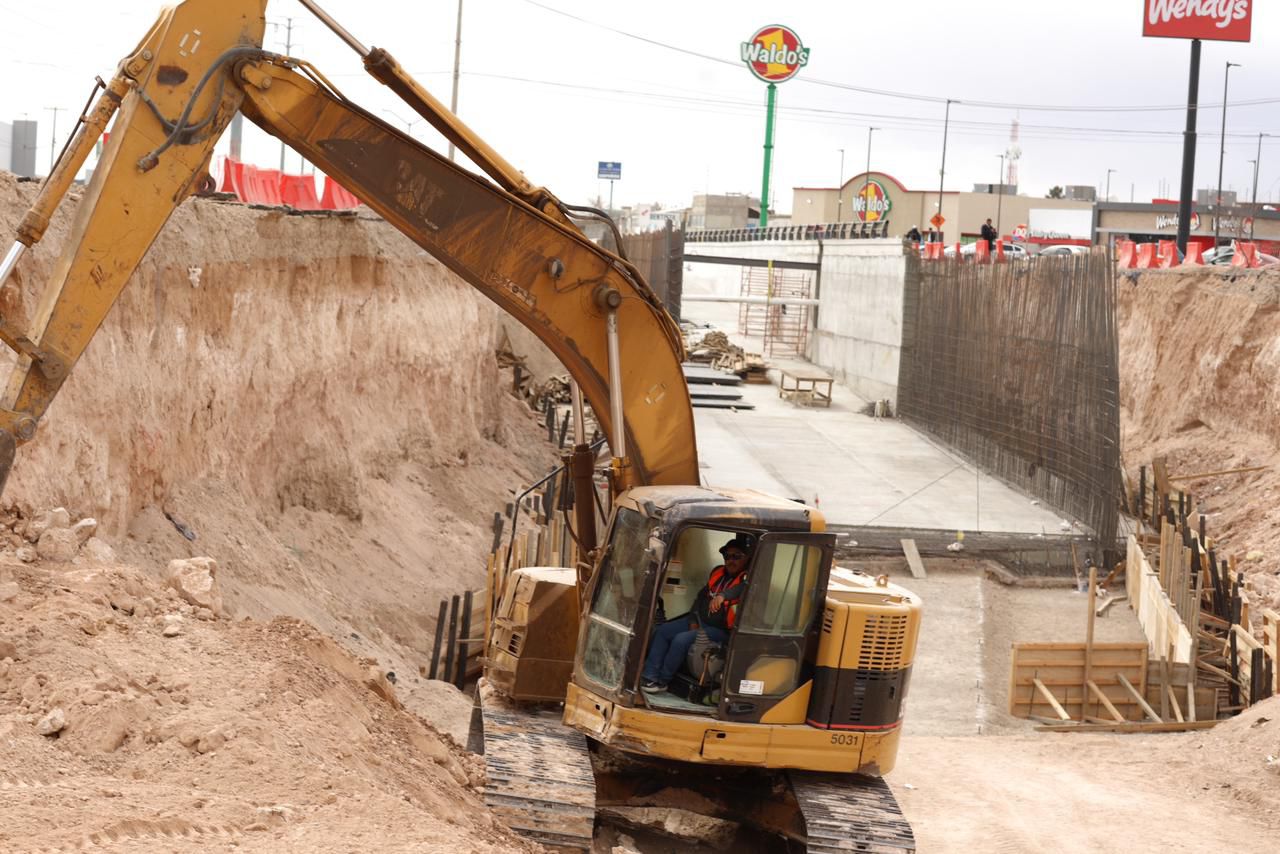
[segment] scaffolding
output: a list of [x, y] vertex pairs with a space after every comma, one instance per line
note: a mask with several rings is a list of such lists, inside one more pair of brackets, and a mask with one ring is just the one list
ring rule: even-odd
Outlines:
[[[774, 305], [744, 301], [739, 308], [739, 334], [763, 338], [762, 349], [766, 355], [784, 355], [804, 357], [810, 323], [810, 307], [806, 305]], [[762, 267], [743, 267], [740, 294], [744, 297], [775, 299], [799, 298], [808, 299], [811, 291], [810, 278], [807, 274]]]

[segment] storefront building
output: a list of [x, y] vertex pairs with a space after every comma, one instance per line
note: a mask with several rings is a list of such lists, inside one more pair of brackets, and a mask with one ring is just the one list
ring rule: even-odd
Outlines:
[[[888, 237], [904, 237], [914, 225], [923, 235], [929, 231], [931, 219], [938, 210], [939, 194], [937, 190], [911, 190], [887, 173], [873, 171], [853, 176], [839, 188], [798, 187], [793, 190], [792, 225], [805, 225], [845, 222], [876, 223], [888, 221]], [[1092, 202], [1078, 200], [1037, 198], [1005, 192], [1012, 188], [995, 185], [986, 192], [945, 191], [941, 194], [942, 238], [943, 242], [968, 242], [978, 237], [982, 225], [989, 217], [1004, 237], [1011, 238], [1016, 234], [1020, 239], [1028, 234], [1033, 211], [1090, 211]]]
[[[1251, 240], [1260, 244], [1261, 251], [1273, 255], [1280, 246], [1280, 212], [1248, 204], [1224, 207], [1220, 222], [1210, 206], [1193, 206], [1188, 242], [1200, 244], [1206, 250], [1214, 246], [1215, 230], [1224, 244], [1232, 240]], [[1118, 239], [1126, 239], [1141, 243], [1175, 239], [1179, 221], [1177, 201], [1163, 200], [1155, 204], [1099, 203], [1094, 212], [1094, 243], [1108, 246]]]

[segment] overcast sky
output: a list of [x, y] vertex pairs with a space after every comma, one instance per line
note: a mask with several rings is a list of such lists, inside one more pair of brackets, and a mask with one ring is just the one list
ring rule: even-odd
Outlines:
[[[868, 126], [876, 126], [870, 162], [914, 190], [938, 187], [944, 99], [952, 99], [945, 188], [959, 191], [997, 178], [1012, 119], [1021, 119], [1020, 189], [1041, 196], [1054, 184], [1103, 184], [1110, 168], [1112, 198], [1148, 200], [1159, 193], [1177, 194], [1191, 42], [1141, 37], [1142, 0], [1024, 0], [1018, 3], [964, 3], [953, 0], [800, 2], [653, 0], [631, 3], [578, 0], [464, 0], [460, 115], [512, 163], [568, 201], [582, 203], [609, 191], [595, 176], [597, 160], [622, 161], [624, 179], [615, 186], [615, 205], [654, 201], [684, 207], [698, 191], [760, 193], [765, 87], [739, 62], [739, 44], [766, 23], [792, 27], [811, 51], [809, 66], [779, 88], [773, 191], [775, 210], [789, 212], [793, 186], [836, 186], [844, 148], [844, 178], [865, 169]], [[141, 0], [105, 5], [98, 0], [0, 0], [0, 64], [8, 78], [0, 93], [0, 121], [32, 117], [41, 121], [39, 170], [48, 168], [51, 107], [58, 107], [58, 145], [97, 74], [106, 78], [153, 21], [160, 4]], [[1223, 185], [1248, 197], [1259, 131], [1278, 135], [1262, 143], [1259, 197], [1280, 198], [1280, 3], [1257, 3], [1251, 44], [1205, 42], [1202, 71], [1196, 187], [1216, 184], [1224, 61], [1243, 64], [1232, 71]], [[386, 48], [444, 102], [449, 99], [457, 2], [453, 0], [320, 0], [322, 6], [366, 44]], [[294, 0], [275, 0], [268, 9], [268, 47], [283, 50], [286, 19], [293, 18], [293, 54], [309, 59], [352, 98], [392, 122], [413, 113], [361, 70], [360, 59]], [[245, 159], [263, 166], [278, 166], [280, 144], [251, 126], [246, 132]], [[410, 131], [433, 147], [445, 147], [435, 132], [419, 121]], [[1038, 110], [1036, 106], [1111, 108], [1106, 110]], [[908, 97], [865, 93], [848, 87], [877, 90]]]

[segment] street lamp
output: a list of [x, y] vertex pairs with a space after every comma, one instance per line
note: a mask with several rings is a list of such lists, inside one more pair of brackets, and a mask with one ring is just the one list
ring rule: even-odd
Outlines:
[[[947, 98], [944, 120], [944, 135], [942, 149], [942, 154], [940, 172], [940, 181], [937, 206], [937, 218], [942, 219], [943, 188], [945, 181], [945, 168], [947, 139], [949, 127], [949, 117], [950, 107], [954, 100]], [[942, 243], [943, 237], [941, 226], [937, 226], [937, 233], [938, 241]]]
[[837, 213], [836, 222], [840, 223], [842, 219], [843, 175], [844, 157], [845, 149], [842, 148], [838, 150], [840, 154], [840, 177], [837, 189]]
[[1217, 249], [1220, 237], [1223, 163], [1225, 154], [1225, 131], [1227, 107], [1227, 97], [1230, 67], [1241, 67], [1240, 64], [1227, 61], [1225, 65], [1224, 82], [1224, 95], [1222, 109], [1222, 123], [1217, 191], [1214, 212], [1214, 227], [1215, 241], [1214, 248]]
[[1105, 202], [1110, 202], [1110, 191], [1109, 193], [1111, 175], [1118, 170], [1109, 167], [1106, 171], [1106, 191], [1104, 197]]
[[869, 175], [871, 160], [872, 133], [880, 128], [868, 127], [867, 159], [866, 171], [864, 174], [864, 185], [862, 193], [862, 197], [864, 205], [864, 222], [868, 222], [870, 213], [869, 206], [870, 201], [868, 196], [869, 186]]
[[1257, 188], [1260, 169], [1260, 160], [1262, 140], [1263, 136], [1272, 136], [1264, 133], [1259, 133], [1256, 159], [1253, 161], [1255, 166], [1251, 200], [1255, 208], [1257, 203]]
[[999, 239], [1001, 234], [1001, 224], [1002, 204], [1004, 180], [1004, 167], [1006, 155], [1004, 152], [996, 156], [1000, 159], [1000, 166], [998, 190], [998, 202], [996, 222], [997, 239]]

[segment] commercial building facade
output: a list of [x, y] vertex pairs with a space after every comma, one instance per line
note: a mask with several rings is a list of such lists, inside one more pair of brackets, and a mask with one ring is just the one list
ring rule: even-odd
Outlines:
[[[1212, 206], [1193, 205], [1189, 230], [1189, 241], [1200, 244], [1205, 250], [1213, 247], [1216, 233], [1223, 243], [1233, 240], [1250, 240], [1261, 243], [1263, 251], [1273, 255], [1280, 246], [1280, 212], [1257, 205], [1224, 205], [1219, 218]], [[1106, 245], [1120, 239], [1148, 242], [1175, 240], [1179, 222], [1178, 203], [1174, 200], [1159, 200], [1149, 204], [1099, 203], [1094, 210], [1094, 243]]]
[[[912, 190], [887, 173], [873, 171], [853, 176], [838, 188], [798, 187], [793, 190], [792, 225], [806, 225], [845, 222], [888, 222], [887, 237], [903, 237], [915, 225], [923, 234], [930, 229], [929, 221], [939, 209], [938, 190]], [[1027, 229], [1034, 210], [1088, 211], [1093, 203], [1082, 200], [1037, 198], [1007, 193], [1009, 186], [983, 185], [984, 192], [941, 192], [942, 238], [945, 242], [963, 242], [977, 237], [985, 220], [989, 217], [1002, 235], [1011, 236], [1020, 227]]]

